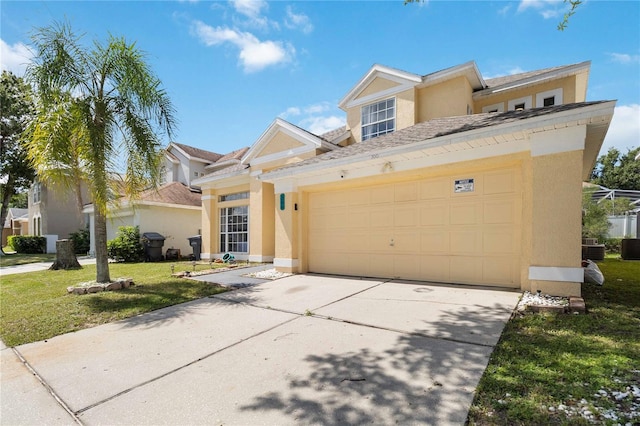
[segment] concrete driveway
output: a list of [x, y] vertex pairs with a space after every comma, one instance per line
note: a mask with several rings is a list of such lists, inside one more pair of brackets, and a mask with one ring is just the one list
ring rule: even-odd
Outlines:
[[477, 384], [503, 328], [521, 293], [486, 288], [314, 275], [298, 275], [163, 309], [141, 316], [2, 351], [1, 424], [165, 424], [217, 424], [221, 425], [278, 424], [463, 424]]

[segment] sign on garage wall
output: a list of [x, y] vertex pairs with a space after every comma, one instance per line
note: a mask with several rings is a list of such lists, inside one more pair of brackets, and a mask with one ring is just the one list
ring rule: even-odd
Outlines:
[[460, 180], [455, 180], [454, 189], [454, 193], [473, 192], [474, 190], [474, 179], [462, 179]]

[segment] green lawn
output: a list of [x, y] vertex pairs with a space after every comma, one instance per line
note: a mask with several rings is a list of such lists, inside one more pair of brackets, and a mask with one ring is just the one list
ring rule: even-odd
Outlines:
[[[608, 258], [598, 264], [605, 277], [604, 287], [583, 284], [583, 294], [588, 310], [586, 315], [525, 314], [514, 317], [507, 325], [479, 385], [468, 419], [470, 425], [593, 424], [640, 424], [640, 398], [634, 399], [632, 394], [616, 400], [630, 385], [640, 387], [640, 261], [625, 261], [618, 259]], [[594, 416], [589, 420], [584, 417], [586, 409]], [[603, 415], [618, 416], [618, 421]], [[633, 412], [637, 412], [637, 417], [631, 418]], [[599, 397], [593, 395], [607, 393]]]
[[[219, 293], [224, 289], [197, 281], [171, 277], [171, 265], [175, 265], [175, 271], [194, 270], [191, 262], [166, 262], [162, 263], [110, 264], [111, 278], [132, 277], [136, 285], [125, 290], [82, 295], [67, 294], [67, 287], [83, 282], [94, 280], [96, 274], [95, 265], [90, 265], [74, 271], [46, 271], [2, 276], [0, 286], [0, 337], [6, 345], [11, 346], [42, 340], [65, 333], [129, 317], [168, 306]], [[197, 271], [210, 268], [208, 264], [197, 264]]]

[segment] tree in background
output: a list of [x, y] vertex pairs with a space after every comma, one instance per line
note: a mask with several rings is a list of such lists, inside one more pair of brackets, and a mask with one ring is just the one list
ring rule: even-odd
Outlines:
[[0, 78], [0, 180], [1, 203], [0, 214], [0, 224], [4, 224], [11, 201], [17, 194], [26, 192], [36, 176], [34, 170], [29, 163], [26, 150], [23, 145], [22, 135], [33, 112], [33, 103], [31, 89], [22, 79], [7, 71], [2, 71]]
[[36, 30], [32, 39], [35, 57], [27, 72], [27, 78], [31, 81], [37, 96], [38, 110], [30, 128], [29, 155], [39, 173], [46, 175], [51, 169], [64, 170], [78, 169], [86, 177], [95, 212], [94, 229], [97, 268], [96, 281], [102, 283], [110, 281], [107, 251], [106, 212], [114, 177], [124, 169], [120, 190], [133, 199], [140, 191], [158, 183], [161, 145], [157, 135], [161, 132], [171, 136], [174, 128], [173, 107], [159, 80], [147, 64], [145, 54], [123, 38], [110, 36], [105, 44], [96, 40], [90, 48], [81, 44], [81, 38], [75, 35], [68, 24], [62, 23]]
[[583, 238], [596, 238], [599, 240], [604, 240], [611, 225], [608, 221], [607, 212], [604, 207], [596, 202], [592, 197], [594, 189], [588, 189], [583, 191], [583, 201], [582, 206], [583, 210], [582, 227], [582, 234]]
[[629, 150], [626, 154], [622, 154], [615, 148], [610, 148], [607, 154], [599, 157], [593, 172], [591, 182], [605, 187], [609, 189], [634, 190], [640, 190], [640, 160], [634, 159], [640, 152], [640, 147], [633, 150]]

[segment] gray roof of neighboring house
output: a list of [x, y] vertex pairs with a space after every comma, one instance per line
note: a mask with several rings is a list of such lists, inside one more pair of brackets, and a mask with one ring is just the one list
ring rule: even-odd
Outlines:
[[249, 149], [249, 147], [244, 147], [240, 149], [238, 149], [227, 154], [226, 154], [216, 161], [216, 163], [221, 163], [232, 160], [240, 160], [245, 154]]
[[214, 172], [207, 174], [206, 177], [219, 176], [229, 174], [234, 174], [234, 173], [242, 171], [249, 168], [249, 165], [238, 163]]
[[172, 142], [173, 144], [177, 146], [185, 152], [190, 156], [202, 159], [209, 161], [213, 163], [219, 160], [224, 155], [213, 152], [178, 143]]
[[201, 193], [192, 189], [185, 185], [179, 182], [172, 182], [163, 185], [156, 189], [147, 190], [140, 194], [139, 200], [142, 201], [157, 202], [171, 204], [193, 206], [201, 206]]
[[499, 113], [486, 113], [440, 118], [424, 122], [363, 142], [354, 144], [310, 158], [306, 160], [276, 169], [274, 172], [286, 169], [291, 169], [327, 161], [374, 152], [394, 147], [412, 144], [434, 138], [517, 121], [575, 109], [607, 102], [609, 101], [595, 101], [560, 105], [549, 107]]
[[11, 227], [10, 219], [16, 219], [24, 217], [28, 217], [28, 209], [20, 208], [9, 208], [7, 214], [7, 216], [5, 220], [4, 228], [8, 228]]

